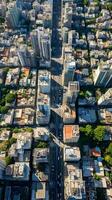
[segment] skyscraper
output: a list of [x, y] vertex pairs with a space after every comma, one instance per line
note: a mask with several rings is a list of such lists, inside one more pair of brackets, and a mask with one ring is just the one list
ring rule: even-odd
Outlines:
[[6, 21], [8, 28], [10, 28], [14, 29], [18, 27], [19, 23], [20, 14], [20, 10], [18, 9], [14, 3], [10, 3], [12, 4], [9, 4], [9, 6], [8, 10], [6, 14]]
[[96, 69], [94, 75], [93, 73], [94, 77], [94, 84], [97, 86], [101, 86], [105, 87], [112, 86], [112, 65], [108, 64], [105, 64], [101, 63], [103, 64], [99, 65], [100, 66]]
[[32, 32], [31, 35], [31, 40], [33, 48], [36, 54], [36, 55], [40, 57], [40, 59], [44, 60], [49, 61], [51, 57], [51, 37], [49, 29], [44, 29], [43, 27], [39, 27], [39, 28]]
[[106, 93], [101, 96], [98, 101], [98, 104], [101, 105], [112, 105], [112, 88], [109, 88]]
[[36, 56], [40, 56], [39, 43], [39, 32], [37, 28], [35, 31], [34, 29], [31, 33], [31, 40], [33, 49], [36, 55]]
[[36, 67], [36, 61], [34, 53], [32, 50], [28, 50], [27, 46], [26, 45], [22, 45], [22, 47], [21, 45], [18, 51], [18, 55], [20, 62], [23, 67]]
[[69, 81], [73, 81], [74, 77], [75, 70], [76, 68], [76, 64], [74, 60], [72, 61], [73, 60], [69, 61], [66, 61], [64, 65], [63, 78], [63, 82], [64, 86], [68, 86]]

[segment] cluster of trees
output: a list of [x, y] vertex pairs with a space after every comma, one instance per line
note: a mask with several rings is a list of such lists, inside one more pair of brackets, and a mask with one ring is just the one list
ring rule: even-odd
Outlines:
[[8, 104], [12, 103], [15, 99], [16, 97], [16, 93], [9, 93], [9, 89], [8, 91], [5, 87], [5, 89], [2, 89], [1, 92], [2, 96], [1, 94], [2, 97], [0, 103], [0, 113], [2, 114], [6, 114], [8, 112], [9, 108], [6, 104], [8, 103]]
[[0, 151], [7, 151], [9, 149], [12, 144], [16, 142], [16, 138], [10, 138], [8, 141], [4, 141], [0, 143]]
[[0, 104], [0, 113], [2, 114], [6, 114], [8, 111], [9, 107], [7, 106], [1, 106]]
[[[83, 4], [87, 6], [89, 2], [88, 0], [83, 0]], [[95, 4], [96, 2], [98, 6], [100, 4], [100, 0], [94, 0]]]
[[106, 131], [104, 126], [97, 126], [95, 129], [94, 127], [90, 125], [86, 125], [85, 127], [80, 127], [81, 134], [82, 133], [86, 135], [86, 136], [91, 138], [92, 139], [97, 142], [102, 142], [105, 134], [105, 130]]
[[[112, 141], [106, 149], [104, 158], [106, 163], [108, 164], [106, 165], [112, 166]], [[112, 177], [111, 176], [111, 178], [112, 178]]]
[[6, 95], [5, 99], [7, 103], [11, 103], [15, 100], [16, 96], [16, 94], [14, 93], [10, 93]]
[[26, 132], [28, 132], [32, 133], [33, 132], [33, 128], [29, 127], [26, 127], [22, 129], [23, 128], [19, 128], [16, 127], [11, 129], [14, 133]]
[[36, 148], [47, 148], [48, 147], [48, 143], [43, 141], [37, 141], [35, 145]]

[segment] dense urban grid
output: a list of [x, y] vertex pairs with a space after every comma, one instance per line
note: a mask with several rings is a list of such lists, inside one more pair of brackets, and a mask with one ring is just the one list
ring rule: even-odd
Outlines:
[[0, 200], [112, 200], [112, 0], [1, 0], [0, 3]]

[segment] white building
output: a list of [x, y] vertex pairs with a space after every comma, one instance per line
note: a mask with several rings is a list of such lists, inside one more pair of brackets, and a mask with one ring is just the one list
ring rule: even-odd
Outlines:
[[101, 96], [98, 101], [98, 104], [101, 105], [111, 105], [112, 103], [112, 88], [108, 89], [106, 93]]
[[51, 111], [50, 106], [50, 94], [51, 80], [51, 76], [50, 72], [49, 72], [46, 70], [42, 70], [41, 72], [41, 69], [38, 73], [38, 87], [37, 104], [37, 113], [36, 113], [37, 124], [48, 124], [50, 120], [50, 115]]
[[65, 164], [64, 169], [64, 199], [66, 200], [70, 199], [79, 200], [86, 200], [85, 183], [82, 178], [82, 170], [80, 169], [78, 163], [77, 165], [75, 164]]
[[46, 94], [49, 94], [50, 93], [51, 81], [51, 73], [49, 71], [45, 70], [39, 70], [38, 75], [38, 84], [39, 92]]
[[69, 162], [76, 162], [80, 160], [81, 158], [80, 151], [79, 147], [74, 147], [66, 146], [64, 149], [64, 161]]
[[93, 75], [94, 79], [94, 84], [97, 86], [104, 86], [102, 87], [112, 86], [112, 65], [111, 64], [107, 64], [103, 63], [100, 65], [99, 66], [95, 71]]

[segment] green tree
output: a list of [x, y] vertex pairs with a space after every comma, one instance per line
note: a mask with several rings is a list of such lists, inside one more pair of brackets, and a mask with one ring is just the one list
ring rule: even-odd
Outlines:
[[0, 143], [0, 151], [5, 151], [9, 148], [8, 147], [9, 142], [8, 141], [4, 141]]
[[48, 147], [48, 143], [43, 141], [38, 141], [36, 144], [36, 148], [47, 148]]
[[15, 143], [16, 143], [17, 139], [12, 137], [11, 139], [10, 137], [9, 144], [10, 146]]
[[107, 154], [108, 155], [105, 155], [104, 159], [107, 164], [111, 166], [112, 166], [112, 157], [111, 156]]
[[112, 166], [112, 141], [107, 148], [106, 150], [104, 159], [107, 164], [111, 166]]
[[98, 181], [101, 180], [101, 177], [99, 176], [95, 173], [94, 174], [95, 181], [96, 180]]
[[88, 0], [83, 0], [83, 4], [86, 5], [88, 5]]
[[6, 157], [5, 158], [5, 162], [7, 166], [13, 163], [13, 158], [9, 156], [8, 156]]
[[2, 114], [6, 114], [7, 113], [9, 108], [7, 107], [9, 106], [1, 106], [0, 109], [0, 113]]
[[106, 153], [111, 155], [112, 157], [112, 144], [111, 142], [106, 150]]
[[13, 128], [12, 130], [14, 133], [18, 133], [22, 130], [20, 129], [16, 127], [17, 128]]
[[93, 132], [93, 127], [90, 125], [86, 125], [86, 127], [80, 127], [80, 131], [85, 134], [85, 135], [89, 137], [93, 137], [94, 131]]
[[84, 130], [86, 130], [85, 134], [87, 135], [85, 136], [89, 136], [92, 137], [94, 133], [93, 134], [93, 129], [91, 125], [86, 125], [86, 129]]
[[98, 142], [102, 142], [105, 134], [105, 127], [101, 126], [97, 126], [97, 128], [95, 128], [94, 133], [94, 138], [93, 139]]
[[85, 127], [80, 127], [80, 132], [85, 133]]
[[5, 99], [7, 103], [12, 103], [16, 97], [16, 94], [12, 93], [8, 93], [10, 94], [7, 94]]
[[24, 128], [25, 131], [32, 133], [33, 132], [33, 128], [29, 127]]

